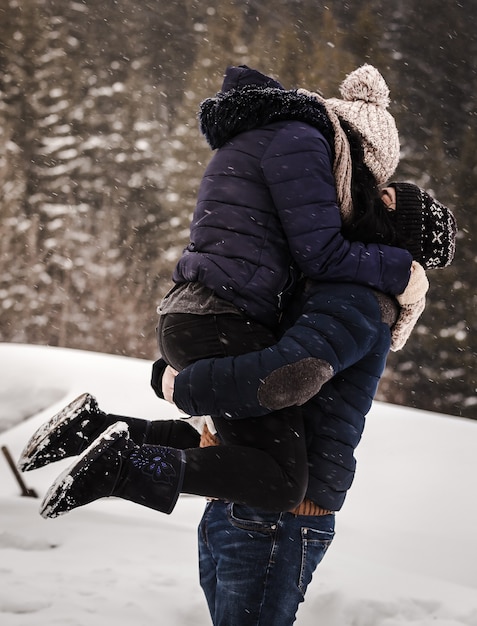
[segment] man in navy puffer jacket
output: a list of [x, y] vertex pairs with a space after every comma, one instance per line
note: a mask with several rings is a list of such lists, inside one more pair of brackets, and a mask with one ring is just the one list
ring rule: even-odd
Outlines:
[[[223, 414], [234, 420], [294, 404], [302, 405], [308, 444], [309, 481], [305, 500], [294, 516], [289, 513], [273, 518], [268, 512], [218, 501], [209, 503], [201, 523], [199, 538], [201, 580], [213, 616], [235, 615], [227, 605], [237, 584], [238, 572], [247, 567], [247, 558], [254, 559], [257, 568], [264, 566], [242, 594], [243, 605], [260, 606], [258, 624], [291, 624], [312, 575], [333, 537], [333, 525], [327, 512], [340, 510], [354, 478], [356, 463], [354, 453], [363, 433], [366, 415], [371, 407], [390, 347], [400, 350], [416, 320], [411, 318], [398, 329], [395, 324], [398, 315], [397, 302], [388, 296], [355, 284], [313, 283], [307, 282], [289, 313], [286, 323], [291, 325], [276, 346], [242, 356], [202, 360], [183, 370], [174, 380], [173, 401], [189, 415]], [[396, 222], [415, 258], [427, 269], [449, 266], [455, 250], [456, 224], [452, 212], [414, 185], [394, 184]], [[219, 445], [212, 437], [203, 437], [205, 445]], [[226, 551], [229, 545], [239, 550], [236, 557]], [[229, 557], [229, 562], [218, 560], [217, 554]], [[307, 550], [309, 538], [315, 550]], [[278, 546], [277, 554], [273, 554], [272, 546]], [[248, 529], [250, 538], [242, 533]]]

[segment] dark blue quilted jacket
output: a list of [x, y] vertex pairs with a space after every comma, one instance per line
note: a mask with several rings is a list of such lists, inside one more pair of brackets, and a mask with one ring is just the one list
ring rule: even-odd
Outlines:
[[332, 170], [333, 135], [322, 105], [314, 98], [285, 90], [277, 83], [254, 70], [233, 67], [227, 70], [223, 91], [202, 103], [200, 114], [201, 128], [212, 148], [217, 150], [204, 173], [191, 226], [190, 242], [176, 266], [173, 277], [175, 283], [199, 281], [252, 317], [269, 326], [275, 326], [300, 273], [317, 280], [351, 281], [369, 285], [387, 293], [402, 293], [410, 276], [411, 255], [406, 251], [375, 244], [350, 243], [343, 238]]
[[[174, 403], [189, 415], [220, 415], [233, 419], [263, 415], [271, 409], [263, 404], [260, 389], [271, 373], [283, 369], [282, 383], [276, 390], [283, 406], [304, 403], [303, 412], [306, 426], [309, 473], [307, 497], [325, 509], [337, 511], [342, 507], [347, 492], [353, 480], [356, 466], [354, 451], [360, 440], [365, 424], [365, 417], [371, 406], [386, 360], [390, 344], [390, 327], [395, 321], [397, 312], [394, 300], [361, 285], [332, 283], [317, 283], [297, 307], [303, 306], [300, 316], [283, 336], [276, 346], [240, 356], [200, 360], [185, 369], [175, 378]], [[290, 364], [303, 363], [303, 377], [310, 370], [314, 359], [324, 360], [333, 367], [334, 376], [324, 384], [319, 392], [304, 398], [296, 392], [303, 380], [296, 380]], [[271, 396], [275, 402], [273, 387]]]

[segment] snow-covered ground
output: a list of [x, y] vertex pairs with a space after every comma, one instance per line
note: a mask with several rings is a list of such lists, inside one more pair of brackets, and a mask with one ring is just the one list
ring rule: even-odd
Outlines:
[[[372, 409], [358, 454], [358, 474], [342, 512], [337, 517], [337, 537], [319, 568], [297, 617], [297, 626], [400, 626], [477, 626], [477, 423], [376, 402]], [[4, 458], [0, 454], [0, 625], [5, 626], [97, 626], [204, 625], [211, 624], [198, 581], [196, 554], [196, 529], [204, 503], [200, 498], [183, 496], [170, 517], [115, 499], [100, 501], [54, 520], [43, 520], [38, 513], [39, 499], [23, 496]], [[0, 446], [7, 446], [15, 460], [32, 432], [47, 418], [84, 390], [94, 393], [106, 411], [152, 418], [177, 417], [176, 409], [156, 398], [149, 387], [150, 362], [82, 351], [0, 343], [0, 432]], [[67, 461], [23, 475], [26, 483], [42, 497], [52, 480], [66, 466]]]

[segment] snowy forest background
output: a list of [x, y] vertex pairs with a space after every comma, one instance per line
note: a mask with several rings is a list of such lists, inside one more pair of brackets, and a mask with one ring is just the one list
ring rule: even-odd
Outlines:
[[155, 306], [169, 287], [171, 270], [187, 240], [189, 222], [200, 177], [211, 153], [198, 130], [196, 114], [200, 101], [219, 90], [226, 65], [245, 63], [275, 76], [288, 88], [304, 86], [334, 97], [344, 76], [365, 61], [378, 66], [391, 88], [392, 106], [401, 133], [402, 159], [395, 178], [417, 182], [455, 210], [460, 229], [456, 260], [451, 268], [430, 273], [431, 291], [419, 327], [404, 350], [390, 356], [377, 399], [477, 419], [476, 350], [476, 250], [472, 235], [477, 229], [476, 101], [477, 85], [477, 3], [473, 0], [450, 0], [436, 5], [435, 0], [369, 0], [362, 2], [295, 0], [0, 0], [0, 341], [61, 346], [155, 359]]

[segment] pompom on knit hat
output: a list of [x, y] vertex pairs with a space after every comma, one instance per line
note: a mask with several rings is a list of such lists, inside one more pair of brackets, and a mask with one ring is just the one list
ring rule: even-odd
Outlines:
[[389, 180], [398, 165], [400, 152], [399, 136], [393, 116], [387, 110], [390, 103], [388, 86], [379, 71], [373, 66], [365, 64], [349, 74], [341, 84], [340, 89], [342, 99], [332, 98], [325, 100], [327, 109], [332, 111], [360, 134], [363, 143], [365, 163], [376, 179], [379, 186]]
[[408, 183], [392, 183], [388, 186], [394, 187], [396, 194], [396, 210], [390, 212], [397, 231], [402, 240], [402, 244], [411, 254], [414, 260], [418, 262], [426, 269], [443, 268], [451, 264], [455, 254], [457, 227], [456, 220], [451, 210], [433, 198], [426, 192], [415, 185]]

